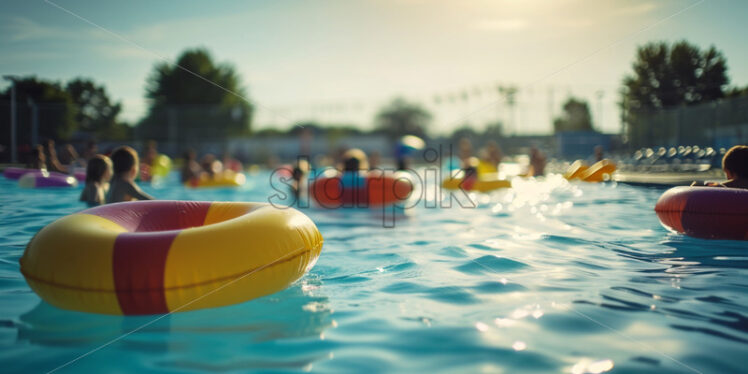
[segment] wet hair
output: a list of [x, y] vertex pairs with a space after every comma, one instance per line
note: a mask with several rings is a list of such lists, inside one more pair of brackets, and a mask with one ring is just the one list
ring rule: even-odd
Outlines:
[[728, 170], [732, 173], [741, 178], [748, 178], [748, 146], [744, 145], [736, 145], [731, 148], [725, 153], [722, 164], [724, 170]]
[[352, 157], [347, 159], [344, 162], [344, 170], [347, 171], [359, 171], [360, 169], [360, 160], [354, 157]]
[[107, 170], [112, 170], [112, 162], [109, 157], [99, 154], [97, 154], [89, 160], [87, 165], [86, 172], [86, 183], [91, 183], [100, 182]]
[[129, 172], [134, 166], [138, 164], [138, 156], [136, 151], [132, 148], [128, 146], [122, 146], [117, 148], [112, 152], [111, 156], [111, 160], [113, 164], [113, 171], [115, 175], [118, 175]]
[[365, 153], [361, 149], [353, 148], [346, 151], [343, 155], [343, 165], [344, 171], [356, 171], [365, 170], [369, 169], [368, 160]]

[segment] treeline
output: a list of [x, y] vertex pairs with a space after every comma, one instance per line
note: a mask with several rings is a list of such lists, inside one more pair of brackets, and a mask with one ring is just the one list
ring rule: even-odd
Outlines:
[[[728, 68], [725, 56], [713, 46], [703, 50], [687, 41], [680, 41], [675, 43], [659, 42], [649, 43], [638, 48], [635, 60], [632, 66], [633, 72], [624, 77], [620, 104], [623, 120], [627, 129], [627, 136], [631, 139], [646, 134], [657, 133], [653, 126], [665, 126], [648, 120], [654, 113], [681, 107], [691, 107], [728, 97], [734, 97], [748, 94], [748, 86], [743, 88], [729, 86]], [[704, 122], [702, 126], [713, 125]]]
[[[229, 63], [216, 62], [205, 48], [187, 49], [172, 63], [158, 62], [147, 79], [145, 97], [149, 106], [143, 118], [136, 123], [128, 124], [118, 118], [122, 109], [121, 104], [111, 99], [104, 86], [86, 78], [77, 78], [66, 83], [48, 81], [33, 76], [16, 79], [16, 102], [18, 106], [18, 144], [30, 142], [32, 128], [38, 128], [38, 139], [68, 140], [75, 135], [103, 140], [155, 139], [195, 142], [241, 136], [297, 135], [304, 128], [318, 135], [339, 136], [374, 133], [394, 138], [407, 134], [425, 137], [431, 133], [432, 115], [419, 104], [396, 98], [380, 110], [374, 119], [374, 131], [361, 131], [356, 124], [337, 125], [314, 123], [291, 124], [290, 128], [253, 131], [253, 116], [255, 109], [235, 68]], [[638, 48], [631, 72], [623, 78], [620, 105], [627, 128], [631, 131], [644, 123], [641, 119], [646, 113], [681, 106], [690, 106], [726, 97], [748, 94], [748, 88], [729, 87], [726, 59], [714, 46], [704, 50], [684, 40], [671, 45], [665, 42], [650, 43]], [[563, 113], [553, 121], [554, 131], [591, 131], [595, 129], [587, 102], [570, 96], [563, 105]], [[502, 137], [502, 125], [495, 122], [478, 131], [475, 126], [465, 125], [454, 131], [450, 137], [471, 136]], [[11, 88], [0, 93], [0, 123], [7, 124]], [[0, 144], [8, 144], [10, 133], [4, 125], [0, 135]]]
[[[91, 79], [77, 78], [65, 83], [48, 81], [32, 76], [15, 78], [17, 118], [17, 137], [19, 144], [31, 143], [32, 133], [36, 128], [38, 141], [49, 139], [67, 140], [77, 131], [85, 132], [99, 138], [116, 140], [129, 139], [133, 128], [117, 118], [122, 108], [120, 103], [112, 101], [103, 85], [98, 85]], [[11, 86], [0, 94], [3, 129], [0, 135], [0, 144], [10, 144], [9, 115], [11, 108]]]

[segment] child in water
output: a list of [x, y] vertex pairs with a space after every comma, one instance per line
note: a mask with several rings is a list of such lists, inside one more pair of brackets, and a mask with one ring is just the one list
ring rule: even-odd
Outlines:
[[[744, 145], [736, 145], [728, 150], [723, 158], [722, 164], [725, 175], [728, 180], [720, 183], [707, 183], [706, 186], [737, 188], [748, 189], [748, 146]], [[692, 185], [696, 185], [695, 181]]]
[[80, 196], [80, 201], [86, 202], [89, 207], [106, 204], [106, 195], [109, 189], [109, 182], [112, 176], [112, 162], [107, 156], [101, 155], [96, 155], [89, 160], [86, 170], [86, 184]]
[[106, 199], [107, 203], [140, 200], [153, 200], [154, 198], [141, 190], [135, 183], [135, 178], [138, 173], [138, 156], [134, 149], [128, 146], [123, 146], [114, 150], [111, 155], [113, 166], [114, 175], [109, 192]]

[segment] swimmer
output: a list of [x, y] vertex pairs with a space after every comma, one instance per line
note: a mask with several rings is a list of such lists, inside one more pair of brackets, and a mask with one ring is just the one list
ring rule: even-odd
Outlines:
[[147, 143], [142, 162], [147, 165], [152, 165], [158, 155], [157, 144], [156, 140], [149, 140]]
[[357, 148], [352, 148], [343, 153], [342, 157], [343, 163], [343, 172], [356, 172], [365, 171], [369, 170], [369, 166], [368, 159], [365, 153], [361, 150]]
[[89, 160], [86, 169], [86, 177], [85, 186], [80, 195], [80, 201], [86, 202], [89, 207], [106, 204], [106, 196], [109, 189], [109, 182], [112, 176], [113, 170], [112, 162], [109, 157], [102, 155], [96, 155]]
[[503, 155], [500, 148], [496, 142], [492, 140], [488, 140], [484, 148], [481, 152], [481, 156], [480, 161], [483, 167], [479, 167], [479, 173], [498, 173], [500, 163], [503, 157]]
[[58, 172], [66, 174], [68, 173], [68, 168], [62, 165], [59, 160], [57, 154], [54, 140], [48, 139], [45, 144], [46, 169], [50, 171]]
[[38, 145], [31, 149], [29, 162], [27, 165], [28, 168], [46, 171], [46, 159], [43, 147], [42, 145]]
[[530, 168], [528, 172], [528, 176], [541, 176], [545, 174], [546, 158], [545, 154], [534, 146], [530, 150]]
[[600, 145], [598, 145], [594, 147], [594, 158], [595, 162], [598, 162], [603, 160], [604, 158], [604, 150], [602, 146]]
[[216, 159], [215, 155], [208, 153], [202, 157], [201, 162], [201, 166], [203, 170], [208, 176], [213, 177], [218, 174], [220, 174], [223, 170], [223, 165], [220, 161]]
[[[709, 182], [705, 183], [706, 186], [721, 187], [748, 189], [748, 146], [744, 145], [736, 145], [729, 149], [725, 154], [723, 158], [722, 165], [727, 181], [715, 183], [716, 182]], [[693, 182], [692, 186], [697, 185], [697, 182]]]
[[306, 185], [307, 179], [306, 177], [310, 170], [310, 166], [307, 160], [300, 157], [297, 162], [292, 171], [292, 182], [291, 189], [294, 196], [297, 200], [302, 196], [302, 192], [306, 190]]
[[223, 159], [222, 164], [224, 169], [233, 171], [239, 173], [243, 171], [243, 166], [241, 162], [233, 157], [230, 152], [226, 151], [223, 155]]
[[113, 165], [113, 170], [114, 174], [109, 192], [106, 199], [107, 203], [141, 200], [153, 200], [154, 198], [141, 190], [135, 183], [135, 178], [138, 174], [138, 156], [135, 150], [127, 145], [116, 149], [112, 153], [111, 158]]
[[85, 166], [85, 164], [81, 164], [80, 158], [75, 148], [70, 144], [68, 143], [63, 146], [62, 151], [59, 156], [60, 163], [68, 169], [68, 171], [72, 170], [77, 166], [75, 165], [80, 165]]
[[470, 159], [472, 156], [473, 151], [471, 142], [466, 136], [460, 139], [458, 146], [458, 156], [461, 162], [461, 169], [467, 169], [470, 165]]
[[194, 179], [199, 179], [200, 175], [202, 172], [202, 168], [198, 162], [197, 163], [196, 152], [191, 149], [186, 151], [184, 155], [184, 161], [181, 172], [181, 182], [184, 183], [188, 182]]

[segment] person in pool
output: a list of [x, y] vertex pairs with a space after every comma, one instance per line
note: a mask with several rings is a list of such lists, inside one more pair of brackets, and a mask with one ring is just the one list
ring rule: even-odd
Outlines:
[[153, 200], [154, 198], [141, 190], [135, 183], [135, 178], [138, 174], [138, 156], [135, 150], [128, 146], [122, 146], [114, 150], [111, 155], [114, 175], [106, 201], [108, 203], [139, 200]]
[[291, 191], [295, 198], [298, 200], [306, 189], [306, 183], [307, 176], [310, 171], [310, 165], [306, 159], [300, 158], [297, 162], [292, 171], [292, 178]]
[[58, 158], [55, 143], [53, 139], [48, 139], [45, 143], [44, 152], [45, 150], [46, 165], [46, 169], [49, 171], [58, 172], [66, 174], [68, 173], [68, 168], [62, 165]]
[[86, 169], [86, 177], [85, 186], [80, 195], [80, 201], [86, 202], [89, 207], [106, 204], [106, 195], [109, 189], [109, 182], [112, 176], [112, 161], [106, 156], [100, 154], [91, 158], [88, 163]]
[[[725, 154], [723, 158], [722, 165], [727, 181], [721, 182], [720, 183], [710, 182], [705, 183], [706, 186], [721, 187], [748, 189], [748, 146], [744, 145], [736, 145], [729, 149]], [[697, 182], [693, 182], [692, 186], [697, 185]]]
[[545, 175], [546, 159], [544, 152], [540, 151], [536, 146], [532, 146], [530, 150], [530, 167], [527, 174], [532, 177]]
[[184, 162], [182, 168], [180, 177], [182, 183], [186, 183], [196, 179], [199, 179], [202, 172], [202, 167], [197, 161], [197, 156], [194, 150], [190, 149], [184, 153]]
[[360, 149], [356, 148], [352, 148], [343, 153], [342, 157], [343, 163], [343, 172], [358, 172], [365, 171], [369, 170], [369, 165], [367, 156], [365, 152]]
[[31, 169], [46, 170], [46, 159], [43, 147], [42, 145], [37, 145], [31, 149], [29, 160], [27, 167]]

